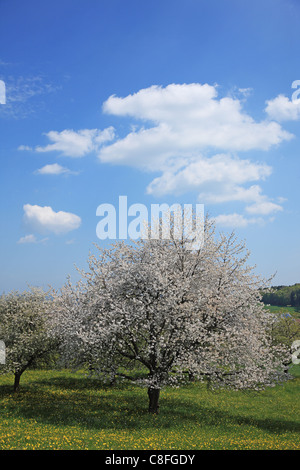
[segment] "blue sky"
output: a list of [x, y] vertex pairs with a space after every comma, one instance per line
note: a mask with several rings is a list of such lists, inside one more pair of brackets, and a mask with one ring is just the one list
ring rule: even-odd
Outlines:
[[28, 284], [60, 287], [69, 274], [76, 279], [75, 264], [82, 268], [94, 243], [103, 244], [96, 236], [96, 208], [105, 202], [118, 206], [119, 195], [127, 195], [129, 205], [140, 202], [148, 207], [153, 203], [202, 203], [215, 221], [218, 230], [235, 231], [239, 238], [245, 239], [258, 273], [267, 277], [277, 272], [273, 284], [292, 284], [300, 281], [299, 215], [300, 175], [300, 103], [297, 99], [300, 40], [299, 33], [300, 5], [297, 0], [242, 1], [238, 0], [151, 0], [62, 0], [42, 1], [0, 0], [0, 78], [6, 85], [6, 104], [0, 104], [1, 216], [0, 291], [26, 288]]

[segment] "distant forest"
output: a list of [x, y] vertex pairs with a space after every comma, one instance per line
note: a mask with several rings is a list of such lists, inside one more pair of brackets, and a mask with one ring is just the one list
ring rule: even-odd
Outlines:
[[285, 306], [283, 307], [290, 306], [300, 308], [300, 284], [298, 283], [291, 286], [272, 286], [272, 292], [263, 293], [262, 299], [264, 303], [276, 306]]

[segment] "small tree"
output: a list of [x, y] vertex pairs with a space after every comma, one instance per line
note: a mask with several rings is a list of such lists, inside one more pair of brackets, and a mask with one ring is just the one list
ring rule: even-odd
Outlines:
[[[249, 255], [243, 243], [238, 242], [233, 234], [216, 236], [213, 224], [207, 219], [205, 223], [204, 241], [200, 249], [190, 250], [190, 241], [184, 237], [167, 240], [142, 240], [128, 244], [118, 242], [108, 249], [98, 248], [99, 256], [91, 254], [88, 261], [89, 270], [82, 273], [82, 280], [74, 286], [69, 281], [60, 292], [56, 293], [53, 326], [60, 335], [64, 343], [65, 354], [72, 358], [93, 363], [93, 369], [108, 379], [115, 377], [128, 378], [148, 388], [149, 412], [158, 413], [160, 390], [166, 385], [180, 385], [191, 376], [199, 380], [206, 380], [213, 386], [228, 386], [235, 389], [261, 389], [286, 379], [283, 363], [288, 353], [281, 345], [274, 345], [269, 331], [273, 316], [264, 310], [259, 291], [263, 283], [246, 263]], [[139, 364], [145, 375], [129, 373], [128, 369], [135, 369]]]
[[47, 295], [43, 290], [37, 288], [33, 288], [28, 291], [23, 292], [13, 291], [0, 297], [0, 338], [4, 341], [6, 350], [6, 363], [0, 367], [0, 372], [4, 373], [11, 372], [14, 374], [14, 391], [19, 390], [20, 378], [24, 371], [40, 358], [44, 357], [52, 350], [54, 342], [48, 335], [46, 324], [46, 313], [48, 304]]
[[293, 317], [285, 313], [284, 308], [280, 313], [276, 315], [278, 320], [273, 324], [272, 328], [272, 332], [274, 340], [277, 343], [285, 344], [290, 348], [293, 342], [294, 341], [300, 338], [300, 323], [299, 319]]
[[273, 323], [272, 328], [272, 335], [274, 344], [284, 344], [288, 349], [289, 347], [290, 354], [285, 363], [285, 369], [288, 374], [289, 367], [292, 365], [292, 355], [293, 351], [292, 346], [294, 341], [298, 340], [300, 337], [300, 320], [291, 316], [292, 315], [288, 314], [282, 309], [280, 313], [276, 314], [277, 320]]

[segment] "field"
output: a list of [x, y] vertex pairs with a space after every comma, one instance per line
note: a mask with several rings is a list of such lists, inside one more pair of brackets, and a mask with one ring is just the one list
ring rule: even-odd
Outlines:
[[296, 318], [300, 319], [300, 311], [294, 307], [288, 306], [287, 307], [281, 306], [265, 305], [265, 308], [271, 312], [274, 313], [280, 313], [284, 314], [288, 313], [290, 315], [294, 318]]
[[0, 376], [0, 449], [95, 449], [132, 450], [137, 449], [164, 450], [223, 449], [300, 450], [300, 366], [294, 366], [293, 373], [295, 378], [282, 386], [267, 389], [262, 392], [250, 392], [246, 393], [227, 391], [210, 392], [202, 385], [193, 383], [180, 389], [166, 389], [161, 393], [160, 412], [156, 417], [147, 414], [147, 394], [145, 390], [125, 383], [114, 387], [101, 385], [96, 379], [89, 378], [80, 372], [36, 370], [25, 371], [21, 381], [21, 390], [17, 395], [12, 394], [12, 376]]

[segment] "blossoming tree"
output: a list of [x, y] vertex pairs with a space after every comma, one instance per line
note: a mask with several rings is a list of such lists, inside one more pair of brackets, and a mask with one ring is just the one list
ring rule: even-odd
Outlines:
[[[89, 363], [95, 371], [107, 378], [126, 377], [148, 388], [149, 412], [158, 413], [160, 390], [167, 385], [179, 386], [192, 375], [196, 379], [209, 382], [212, 386], [228, 386], [234, 389], [261, 389], [287, 379], [283, 364], [288, 353], [281, 344], [274, 345], [270, 334], [272, 315], [265, 311], [260, 300], [259, 290], [264, 284], [247, 264], [249, 254], [242, 243], [233, 235], [216, 234], [212, 221], [207, 218], [205, 222], [203, 243], [198, 249], [190, 250], [186, 237], [172, 237], [168, 240], [156, 239], [141, 240], [130, 243], [118, 242], [105, 249], [98, 247], [99, 253], [89, 255], [87, 272], [82, 271], [82, 278], [75, 286], [69, 281], [61, 291], [56, 293], [52, 327], [60, 336], [64, 344], [65, 355], [71, 359]], [[139, 374], [135, 374], [136, 366], [140, 366]]]
[[21, 292], [13, 291], [0, 297], [0, 339], [5, 343], [5, 352], [6, 359], [5, 364], [0, 366], [0, 372], [5, 373], [9, 372], [14, 374], [14, 391], [19, 390], [20, 379], [25, 370], [33, 364], [36, 360], [46, 356], [52, 350], [55, 340], [49, 336], [46, 324], [47, 307], [48, 303], [47, 294], [41, 289], [33, 288], [28, 291]]

